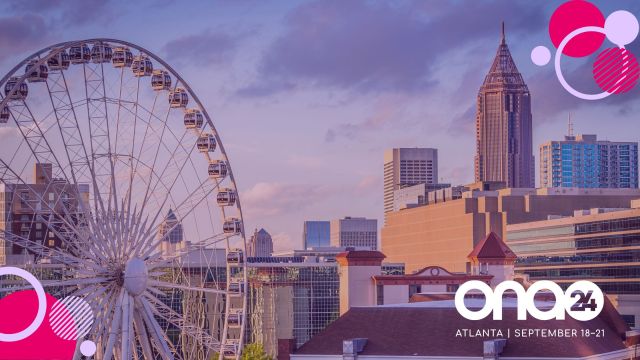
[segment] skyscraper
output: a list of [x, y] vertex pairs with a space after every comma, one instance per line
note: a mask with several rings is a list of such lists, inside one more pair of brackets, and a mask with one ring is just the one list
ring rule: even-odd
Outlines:
[[596, 135], [574, 135], [570, 133], [563, 141], [550, 141], [540, 145], [540, 187], [547, 187], [612, 188], [638, 188], [638, 142], [622, 142], [598, 141]]
[[323, 247], [330, 247], [330, 221], [305, 221], [304, 224], [303, 235], [303, 239], [304, 249], [307, 249]]
[[248, 256], [257, 257], [269, 257], [273, 252], [273, 241], [271, 236], [263, 227], [259, 230], [255, 229], [254, 233], [250, 239], [248, 251]]
[[184, 249], [184, 233], [182, 224], [178, 219], [172, 209], [169, 210], [164, 220], [160, 225], [158, 229], [157, 237], [161, 242], [161, 249], [163, 256], [171, 256], [175, 255]]
[[534, 187], [534, 162], [532, 146], [532, 127], [531, 100], [529, 90], [515, 64], [506, 43], [503, 22], [501, 41], [492, 65], [479, 91], [477, 98], [476, 127], [476, 136], [475, 177], [476, 181], [501, 181], [506, 183], [507, 187]]
[[438, 158], [437, 149], [431, 148], [396, 148], [386, 150], [384, 156], [384, 213], [394, 211], [394, 191], [404, 187], [423, 183], [426, 184], [436, 184], [438, 181]]

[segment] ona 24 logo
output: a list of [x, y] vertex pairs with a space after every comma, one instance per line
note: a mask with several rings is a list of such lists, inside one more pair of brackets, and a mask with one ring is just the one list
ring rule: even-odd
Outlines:
[[[486, 283], [476, 280], [463, 283], [455, 293], [455, 306], [460, 315], [469, 320], [480, 320], [485, 318], [493, 312], [493, 320], [502, 320], [502, 298], [505, 292], [509, 290], [515, 292], [517, 301], [517, 320], [526, 320], [528, 314], [539, 320], [565, 320], [565, 312], [578, 321], [589, 321], [598, 316], [604, 307], [604, 296], [600, 288], [590, 281], [578, 281], [569, 286], [565, 292], [553, 281], [544, 280], [535, 282], [526, 291], [520, 283], [511, 280], [502, 282], [493, 290]], [[480, 291], [485, 297], [485, 304], [481, 309], [477, 310], [468, 309], [465, 303], [465, 297], [468, 292], [474, 290]], [[553, 306], [540, 309], [536, 306], [535, 295], [542, 290], [550, 290], [555, 298]]]

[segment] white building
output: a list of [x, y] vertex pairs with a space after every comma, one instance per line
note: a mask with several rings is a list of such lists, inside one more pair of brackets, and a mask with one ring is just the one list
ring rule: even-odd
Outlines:
[[394, 203], [394, 191], [406, 186], [410, 186], [423, 183], [428, 184], [436, 184], [438, 181], [438, 160], [437, 149], [431, 148], [396, 148], [386, 150], [384, 154], [384, 209], [385, 213], [393, 211]]

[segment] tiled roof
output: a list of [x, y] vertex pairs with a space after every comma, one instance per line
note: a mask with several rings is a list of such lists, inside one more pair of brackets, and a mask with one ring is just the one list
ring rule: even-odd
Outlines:
[[[404, 307], [357, 307], [351, 309], [345, 314], [301, 347], [295, 354], [308, 355], [342, 355], [342, 340], [357, 338], [368, 338], [367, 343], [360, 355], [403, 356], [447, 356], [452, 358], [483, 357], [483, 341], [496, 339], [498, 337], [456, 337], [457, 329], [502, 329], [505, 338], [507, 328], [511, 329], [511, 335], [500, 357], [526, 358], [539, 357], [554, 359], [575, 358], [607, 353], [625, 349], [625, 345], [620, 334], [609, 321], [604, 312], [594, 320], [582, 322], [569, 317], [564, 320], [541, 321], [532, 318], [522, 321], [516, 320], [516, 308], [504, 308], [502, 321], [494, 321], [490, 316], [482, 320], [475, 321], [467, 320], [458, 314], [456, 308]], [[579, 335], [582, 329], [604, 329], [604, 335], [598, 338], [578, 336], [574, 338], [550, 337], [526, 338], [513, 336], [514, 329], [576, 329]]]
[[516, 255], [496, 233], [491, 232], [480, 242], [475, 246], [473, 250], [468, 256], [468, 258], [487, 259], [517, 259]]
[[356, 251], [348, 251], [340, 253], [336, 256], [338, 257], [350, 259], [383, 259], [387, 257], [379, 251], [363, 250], [358, 250]]

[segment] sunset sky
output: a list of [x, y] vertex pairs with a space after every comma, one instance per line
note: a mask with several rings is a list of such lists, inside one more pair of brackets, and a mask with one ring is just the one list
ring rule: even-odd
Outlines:
[[[548, 18], [561, 1], [261, 1], [208, 1], [192, 2], [154, 1], [14, 0], [0, 4], [0, 71], [3, 75], [26, 56], [52, 43], [95, 37], [115, 38], [138, 44], [161, 56], [181, 73], [206, 106], [225, 143], [239, 186], [248, 231], [263, 227], [274, 236], [276, 250], [301, 247], [302, 221], [353, 216], [377, 218], [382, 225], [382, 164], [385, 147], [438, 147], [441, 181], [456, 184], [473, 182], [475, 96], [498, 47], [501, 20], [506, 22], [507, 43], [532, 95], [534, 130], [534, 153], [537, 159], [539, 143], [564, 136], [568, 114], [572, 112], [576, 133], [595, 133], [604, 140], [640, 141], [640, 86], [628, 93], [593, 102], [581, 101], [565, 92], [557, 81], [552, 66], [536, 67], [530, 60], [530, 51], [539, 44], [554, 49], [547, 32]], [[598, 90], [590, 74], [595, 55], [582, 59], [563, 59], [567, 80], [577, 88], [590, 93]], [[640, 1], [593, 1], [607, 15], [616, 10], [627, 9], [640, 18]], [[640, 40], [636, 40], [628, 49], [640, 57]], [[614, 46], [606, 41], [602, 48]]]

